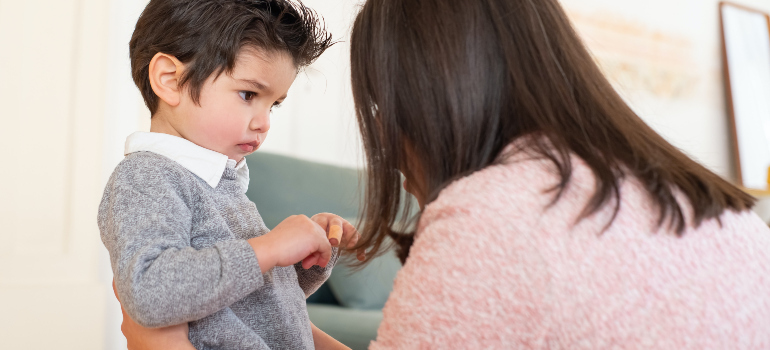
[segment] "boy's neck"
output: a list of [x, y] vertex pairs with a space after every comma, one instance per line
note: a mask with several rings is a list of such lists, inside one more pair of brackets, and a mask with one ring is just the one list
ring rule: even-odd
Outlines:
[[179, 137], [184, 138], [168, 120], [165, 116], [160, 113], [157, 113], [151, 117], [150, 133], [151, 132], [168, 134], [170, 135]]

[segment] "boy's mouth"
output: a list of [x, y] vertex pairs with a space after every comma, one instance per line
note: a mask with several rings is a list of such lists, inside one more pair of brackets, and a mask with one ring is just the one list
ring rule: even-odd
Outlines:
[[247, 152], [251, 152], [255, 150], [258, 146], [258, 142], [256, 141], [251, 141], [253, 142], [238, 144], [238, 145], [242, 151]]

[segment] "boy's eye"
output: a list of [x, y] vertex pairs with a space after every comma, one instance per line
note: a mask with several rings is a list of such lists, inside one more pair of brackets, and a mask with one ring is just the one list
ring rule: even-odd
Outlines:
[[245, 101], [249, 101], [253, 99], [256, 95], [256, 93], [249, 91], [240, 91], [239, 94], [241, 98]]
[[276, 108], [280, 108], [282, 104], [281, 103], [283, 102], [274, 102], [271, 109]]

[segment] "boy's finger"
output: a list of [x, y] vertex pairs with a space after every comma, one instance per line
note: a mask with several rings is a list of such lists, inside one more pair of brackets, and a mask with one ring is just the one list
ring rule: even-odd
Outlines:
[[322, 243], [322, 245], [317, 253], [321, 253], [317, 264], [322, 267], [325, 268], [328, 264], [331, 258], [332, 253], [332, 249], [331, 244], [327, 241]]
[[302, 266], [304, 269], [308, 269], [317, 264], [318, 257], [316, 253], [314, 253], [305, 258], [302, 262]]
[[303, 268], [308, 269], [312, 268], [313, 266], [318, 265], [320, 266], [322, 261], [322, 256], [320, 252], [315, 252], [303, 260], [302, 264]]

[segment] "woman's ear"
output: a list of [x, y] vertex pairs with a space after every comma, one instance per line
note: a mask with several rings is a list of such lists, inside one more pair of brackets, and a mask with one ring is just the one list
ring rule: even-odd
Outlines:
[[174, 107], [180, 104], [182, 90], [179, 86], [179, 82], [184, 66], [176, 57], [158, 51], [152, 59], [149, 65], [149, 80], [154, 93], [163, 101], [167, 104]]

